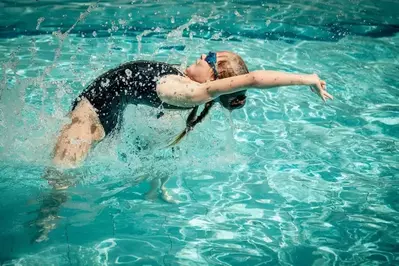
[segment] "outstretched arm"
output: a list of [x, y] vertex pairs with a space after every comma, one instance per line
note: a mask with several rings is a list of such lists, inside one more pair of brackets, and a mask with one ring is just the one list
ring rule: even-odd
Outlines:
[[246, 89], [245, 87], [255, 87], [265, 89], [284, 86], [301, 85], [307, 85], [311, 87], [314, 92], [315, 92], [325, 101], [333, 98], [326, 90], [326, 83], [319, 78], [316, 74], [294, 74], [276, 71], [259, 70], [251, 72], [248, 74], [217, 80], [202, 84], [211, 96], [213, 98], [219, 97], [220, 95], [232, 93]]
[[296, 74], [274, 71], [258, 70], [246, 74], [204, 83], [198, 83], [185, 77], [175, 76], [167, 76], [158, 83], [157, 90], [159, 97], [166, 103], [174, 105], [188, 107], [203, 104], [212, 100], [222, 95], [244, 90], [251, 88], [257, 88], [266, 89], [284, 86], [301, 85], [306, 85], [311, 87], [312, 91], [316, 93], [325, 101], [334, 98], [326, 90], [326, 83], [319, 78], [316, 74]]

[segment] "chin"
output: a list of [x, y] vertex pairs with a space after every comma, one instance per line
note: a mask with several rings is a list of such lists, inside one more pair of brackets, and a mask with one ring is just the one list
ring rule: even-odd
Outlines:
[[205, 80], [201, 77], [195, 76], [197, 75], [193, 75], [191, 76], [192, 80], [193, 80], [199, 83], [203, 83], [207, 81]]

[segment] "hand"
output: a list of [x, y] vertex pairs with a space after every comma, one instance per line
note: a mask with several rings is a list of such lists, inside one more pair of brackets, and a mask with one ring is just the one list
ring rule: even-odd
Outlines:
[[311, 84], [310, 89], [311, 87], [312, 92], [316, 93], [325, 103], [327, 99], [333, 99], [333, 96], [327, 92], [326, 87], [326, 82], [320, 79], [317, 74], [313, 74], [311, 75], [310, 76]]

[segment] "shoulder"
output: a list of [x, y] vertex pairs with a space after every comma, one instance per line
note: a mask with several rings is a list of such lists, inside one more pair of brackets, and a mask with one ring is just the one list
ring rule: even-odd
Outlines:
[[186, 77], [177, 75], [167, 75], [158, 80], [156, 90], [159, 97], [163, 102], [173, 105], [183, 107], [191, 107], [199, 105], [212, 100], [205, 94], [203, 92], [201, 84], [190, 79]]
[[170, 74], [171, 75], [166, 75], [162, 77], [158, 80], [157, 85], [164, 85], [164, 84], [168, 85], [172, 84], [176, 85], [183, 84], [200, 84], [192, 80], [185, 76]]
[[160, 78], [157, 82], [157, 90], [158, 94], [165, 95], [173, 94], [174, 93], [178, 91], [181, 92], [185, 91], [189, 91], [199, 86], [199, 83], [196, 82], [192, 80], [187, 77], [178, 75], [172, 75], [166, 75]]

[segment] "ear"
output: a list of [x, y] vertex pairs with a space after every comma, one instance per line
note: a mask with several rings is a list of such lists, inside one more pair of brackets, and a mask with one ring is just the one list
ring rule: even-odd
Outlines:
[[101, 125], [97, 123], [93, 123], [90, 128], [93, 139], [93, 140], [98, 141], [102, 140], [105, 136], [105, 132], [102, 126], [103, 125]]

